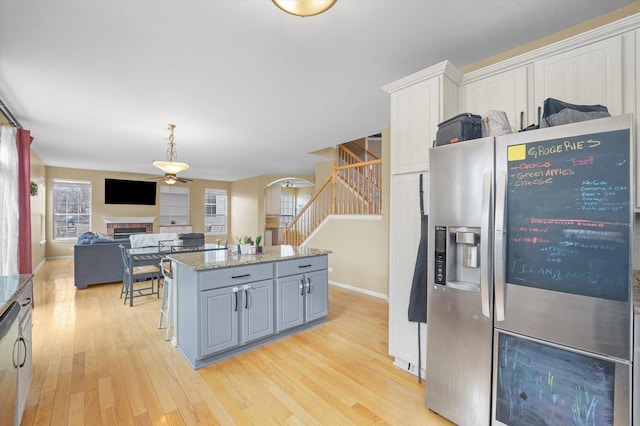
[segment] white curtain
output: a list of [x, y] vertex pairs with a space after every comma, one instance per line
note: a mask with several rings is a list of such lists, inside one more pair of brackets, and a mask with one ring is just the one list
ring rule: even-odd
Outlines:
[[0, 126], [0, 276], [18, 274], [18, 237], [19, 233], [18, 180], [18, 154], [16, 142], [17, 129], [9, 126]]

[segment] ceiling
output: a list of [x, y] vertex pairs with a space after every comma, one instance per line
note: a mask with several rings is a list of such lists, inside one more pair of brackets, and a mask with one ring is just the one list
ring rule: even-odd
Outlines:
[[181, 177], [230, 181], [261, 175], [283, 175], [314, 174], [314, 163], [327, 159], [309, 153], [376, 133], [389, 126], [389, 96], [380, 87], [446, 59], [460, 67], [555, 32], [633, 2], [627, 0], [340, 0], [325, 14], [305, 19], [288, 15], [267, 0], [68, 0], [0, 0], [0, 97], [23, 127], [30, 130], [34, 140], [32, 147], [46, 165], [160, 175], [150, 162], [166, 159], [168, 124], [174, 123], [177, 160], [192, 165]]

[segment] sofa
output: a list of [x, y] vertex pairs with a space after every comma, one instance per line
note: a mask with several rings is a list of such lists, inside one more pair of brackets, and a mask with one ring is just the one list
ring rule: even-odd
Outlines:
[[[124, 267], [120, 248], [121, 244], [128, 248], [132, 246], [129, 238], [116, 239], [100, 233], [86, 232], [79, 236], [74, 249], [74, 286], [79, 289], [86, 289], [89, 285], [122, 281], [124, 273]], [[182, 235], [183, 244], [187, 246], [204, 244], [204, 234], [200, 233]]]
[[74, 285], [79, 289], [86, 289], [89, 285], [122, 281], [124, 273], [124, 267], [120, 247], [118, 247], [122, 244], [130, 248], [130, 242], [128, 238], [118, 239], [111, 238], [90, 232], [85, 232], [80, 236], [74, 248]]

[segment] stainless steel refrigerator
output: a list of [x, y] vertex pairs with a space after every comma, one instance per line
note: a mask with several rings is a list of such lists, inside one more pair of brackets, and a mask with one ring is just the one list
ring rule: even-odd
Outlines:
[[634, 194], [631, 115], [625, 115], [437, 147], [430, 149], [428, 283], [426, 376], [426, 405], [431, 410], [460, 425], [631, 425], [632, 313], [631, 261]]

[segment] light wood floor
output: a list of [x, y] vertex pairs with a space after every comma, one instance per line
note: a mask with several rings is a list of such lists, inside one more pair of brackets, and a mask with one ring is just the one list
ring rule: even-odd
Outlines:
[[157, 329], [160, 302], [154, 295], [136, 299], [133, 309], [124, 305], [119, 297], [120, 283], [91, 286], [85, 290], [76, 290], [73, 284], [73, 259], [60, 259], [47, 262], [36, 274], [34, 280], [33, 345], [33, 380], [22, 425], [195, 425], [235, 424], [346, 425], [350, 424], [433, 425], [450, 425], [447, 421], [429, 411], [423, 404], [425, 390], [416, 377], [393, 366], [391, 357], [387, 355], [388, 306], [385, 301], [330, 286], [330, 314], [326, 324], [198, 370], [193, 370], [175, 347], [164, 339], [164, 330]]

